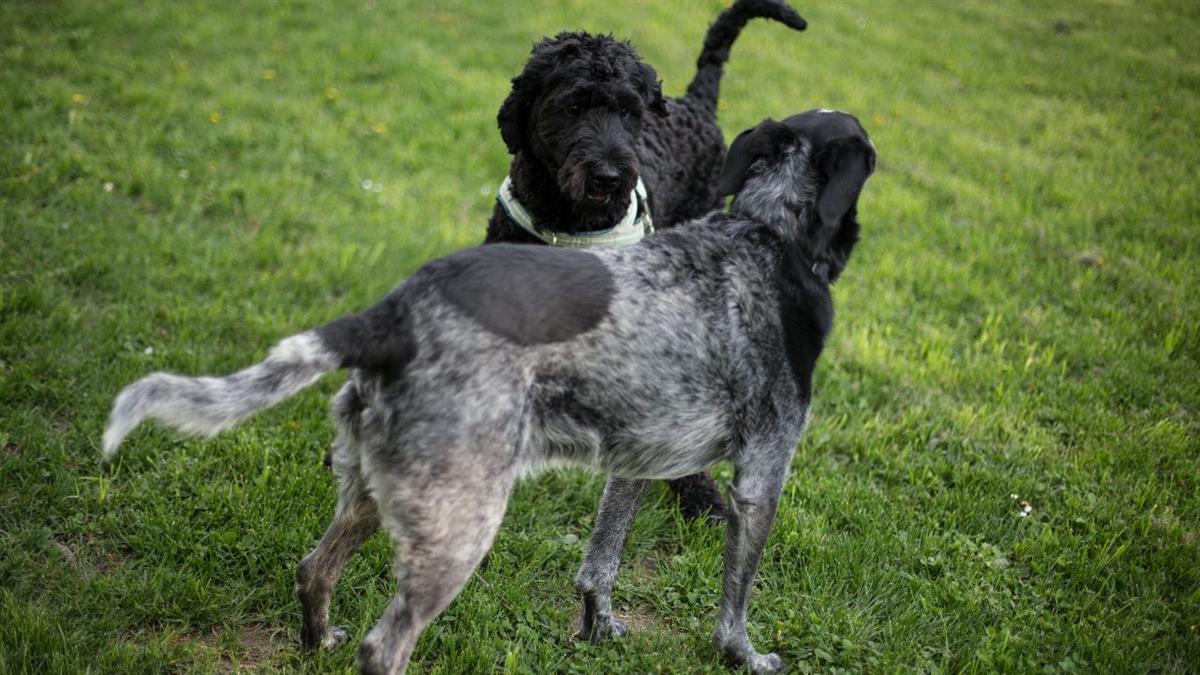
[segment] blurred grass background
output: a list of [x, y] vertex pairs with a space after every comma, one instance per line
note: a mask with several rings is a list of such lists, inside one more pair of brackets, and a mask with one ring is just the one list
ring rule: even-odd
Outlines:
[[[880, 150], [880, 164], [859, 205], [864, 238], [836, 291], [839, 320], [818, 374], [816, 403], [762, 567], [751, 614], [752, 638], [800, 671], [1194, 671], [1200, 660], [1200, 377], [1200, 293], [1196, 130], [1200, 125], [1200, 5], [1192, 2], [1046, 2], [794, 2], [811, 27], [801, 35], [766, 21], [751, 22], [736, 45], [722, 85], [720, 120], [728, 138], [764, 118], [827, 106], [858, 114]], [[154, 429], [139, 431], [114, 467], [100, 464], [97, 443], [110, 402], [122, 385], [155, 369], [223, 373], [258, 359], [278, 338], [368, 304], [427, 259], [479, 242], [507, 161], [494, 116], [536, 38], [570, 28], [629, 38], [676, 95], [688, 84], [705, 30], [724, 2], [131, 2], [93, 1], [0, 3], [0, 601], [0, 672], [347, 671], [355, 649], [301, 656], [291, 573], [329, 521], [335, 488], [319, 462], [333, 434], [325, 406], [341, 375], [215, 441], [186, 440]], [[708, 639], [718, 598], [722, 529], [683, 523], [657, 487], [638, 517], [615, 598], [632, 628], [629, 638], [598, 647], [573, 641], [573, 581], [602, 481], [597, 476], [556, 472], [520, 486], [492, 554], [460, 597], [419, 642], [415, 672], [722, 672]], [[389, 546], [377, 536], [352, 563], [334, 598], [333, 617], [359, 639], [391, 595]]]

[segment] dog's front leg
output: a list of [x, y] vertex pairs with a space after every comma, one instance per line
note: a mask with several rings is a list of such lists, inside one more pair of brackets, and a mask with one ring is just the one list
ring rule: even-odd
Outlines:
[[580, 637], [596, 642], [612, 637], [622, 637], [627, 631], [626, 625], [612, 615], [611, 594], [629, 530], [648, 482], [644, 480], [632, 480], [610, 477], [605, 487], [584, 561], [576, 578], [576, 586], [581, 595], [583, 604]]
[[783, 660], [775, 653], [761, 654], [751, 645], [747, 632], [746, 616], [754, 578], [764, 545], [773, 523], [779, 498], [790, 461], [791, 450], [781, 450], [778, 455], [753, 459], [738, 465], [730, 495], [724, 561], [723, 594], [717, 624], [712, 637], [714, 645], [730, 660], [757, 673], [774, 673], [784, 668]]

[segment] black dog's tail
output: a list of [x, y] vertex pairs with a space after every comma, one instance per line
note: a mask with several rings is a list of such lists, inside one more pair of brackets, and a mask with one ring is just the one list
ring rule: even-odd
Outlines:
[[722, 12], [708, 30], [703, 49], [697, 61], [697, 71], [684, 96], [704, 104], [715, 114], [724, 64], [728, 61], [731, 47], [743, 28], [750, 19], [758, 17], [774, 19], [796, 30], [805, 30], [807, 23], [784, 0], [737, 0], [732, 6]]
[[278, 404], [314, 383], [325, 373], [343, 368], [388, 369], [405, 364], [414, 352], [404, 316], [398, 316], [396, 304], [389, 299], [364, 312], [343, 317], [323, 326], [288, 337], [277, 344], [262, 362], [225, 377], [190, 377], [161, 372], [152, 374], [126, 387], [117, 397], [103, 437], [103, 453], [106, 459], [113, 457], [123, 439], [146, 418], [155, 419], [181, 432], [211, 436], [236, 424], [250, 415]]

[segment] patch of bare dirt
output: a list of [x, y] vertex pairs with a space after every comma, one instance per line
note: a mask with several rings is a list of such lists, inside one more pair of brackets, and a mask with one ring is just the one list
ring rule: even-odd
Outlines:
[[[259, 672], [271, 661], [275, 654], [286, 647], [288, 641], [283, 629], [265, 624], [252, 623], [238, 625], [231, 630], [226, 627], [217, 626], [206, 632], [181, 634], [172, 639], [172, 644], [181, 646], [186, 645], [198, 646], [204, 650], [217, 652], [219, 660], [217, 670], [223, 673], [245, 673]], [[236, 638], [231, 642], [231, 634]]]
[[[640, 606], [632, 607], [619, 607], [614, 612], [617, 618], [625, 622], [631, 634], [636, 633], [648, 633], [664, 631], [668, 629], [667, 622], [664, 618], [655, 614], [651, 608]], [[577, 611], [572, 618], [571, 623], [573, 634], [577, 635], [582, 626], [582, 611]]]
[[240, 652], [231, 670], [241, 670], [258, 671], [278, 651], [286, 644], [286, 638], [279, 629], [263, 624], [246, 624], [239, 627], [239, 636]]

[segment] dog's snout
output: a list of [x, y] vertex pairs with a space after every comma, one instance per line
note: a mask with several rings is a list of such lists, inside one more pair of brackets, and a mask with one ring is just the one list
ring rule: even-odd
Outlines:
[[593, 189], [607, 193], [615, 192], [621, 184], [620, 174], [615, 167], [607, 166], [599, 168], [592, 173], [589, 179], [589, 183]]

